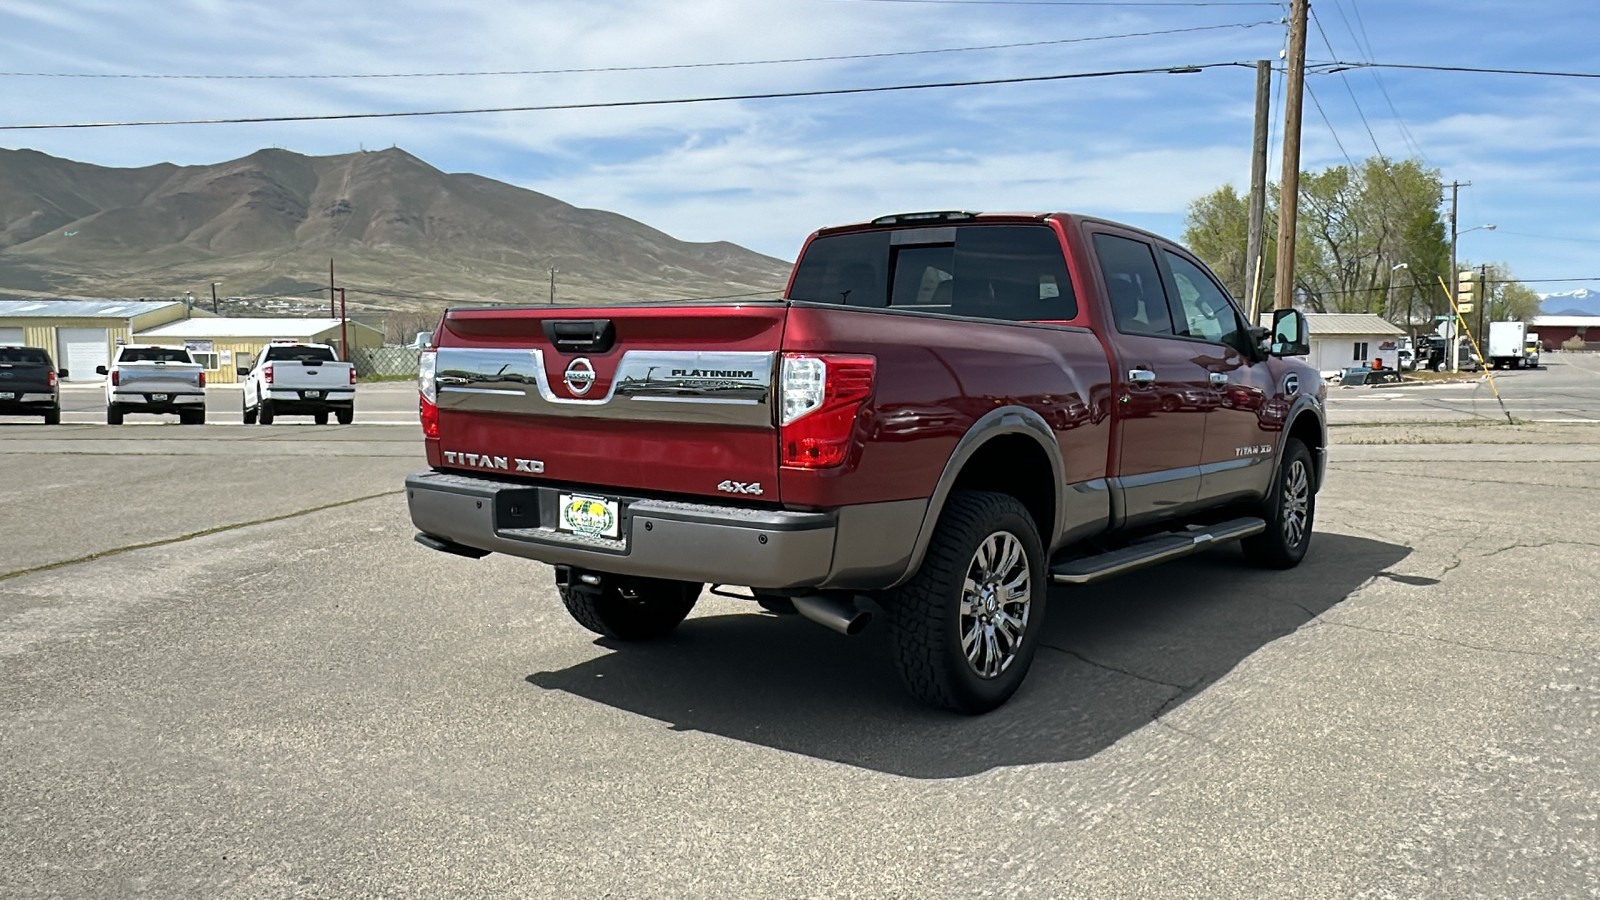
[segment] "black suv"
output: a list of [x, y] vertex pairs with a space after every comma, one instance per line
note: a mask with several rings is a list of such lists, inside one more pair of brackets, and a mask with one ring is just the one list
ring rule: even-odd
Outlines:
[[48, 353], [44, 349], [16, 346], [0, 346], [0, 415], [42, 415], [46, 424], [60, 424], [60, 410], [58, 378], [67, 376], [66, 370], [56, 371]]

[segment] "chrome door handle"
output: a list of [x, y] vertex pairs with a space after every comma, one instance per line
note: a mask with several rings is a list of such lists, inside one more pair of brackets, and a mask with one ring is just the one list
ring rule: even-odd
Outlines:
[[1133, 369], [1128, 372], [1129, 381], [1133, 384], [1138, 385], [1146, 385], [1153, 384], [1157, 378], [1156, 373], [1148, 369]]
[[1229, 377], [1226, 373], [1218, 372], [1211, 372], [1208, 377], [1211, 384], [1219, 387], [1226, 386], [1229, 382]]

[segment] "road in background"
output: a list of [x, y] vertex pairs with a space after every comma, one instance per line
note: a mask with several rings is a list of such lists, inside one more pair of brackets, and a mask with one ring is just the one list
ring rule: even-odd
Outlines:
[[[1487, 380], [1469, 375], [1464, 383], [1408, 384], [1395, 387], [1329, 387], [1330, 422], [1337, 424], [1377, 424], [1393, 422], [1504, 421], [1505, 417]], [[1490, 373], [1512, 417], [1530, 422], [1600, 422], [1600, 353], [1544, 353], [1540, 370], [1503, 370]]]
[[497, 556], [473, 562], [417, 547], [405, 510], [402, 475], [423, 465], [415, 434], [362, 424], [348, 428], [16, 426], [0, 434], [0, 661], [0, 897], [167, 896], [1180, 897], [1593, 896], [1600, 891], [1600, 665], [1600, 605], [1592, 572], [1600, 526], [1600, 426], [1337, 428], [1311, 556], [1295, 571], [1250, 570], [1230, 547], [1086, 588], [1054, 591], [1036, 669], [1008, 707], [975, 719], [918, 708], [898, 688], [881, 624], [854, 639], [711, 594], [673, 637], [630, 647], [594, 639], [562, 611], [548, 567]]
[[[357, 385], [355, 424], [418, 426], [417, 389], [414, 381], [361, 383]], [[67, 384], [62, 387], [62, 424], [105, 424], [105, 403], [104, 386], [98, 385]], [[242, 425], [242, 389], [238, 384], [208, 386], [206, 401], [207, 425]], [[128, 425], [178, 424], [176, 415], [149, 415], [129, 413], [124, 421]], [[279, 418], [272, 427], [287, 426], [315, 427], [310, 416], [288, 416]], [[19, 417], [0, 417], [0, 425], [30, 421]]]

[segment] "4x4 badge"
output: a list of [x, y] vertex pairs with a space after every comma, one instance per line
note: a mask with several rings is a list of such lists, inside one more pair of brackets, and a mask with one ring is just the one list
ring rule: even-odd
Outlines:
[[592, 365], [587, 358], [580, 357], [572, 361], [565, 370], [564, 377], [565, 384], [573, 394], [582, 395], [588, 392], [593, 385], [596, 376]]

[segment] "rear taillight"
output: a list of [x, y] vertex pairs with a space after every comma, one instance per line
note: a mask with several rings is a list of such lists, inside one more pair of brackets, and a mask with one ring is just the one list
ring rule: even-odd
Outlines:
[[206, 374], [203, 372], [199, 372], [198, 386], [202, 388], [206, 387]]
[[47, 386], [53, 389], [58, 385], [58, 377], [56, 371], [49, 371], [47, 374]]
[[269, 384], [273, 384], [273, 368], [270, 363], [265, 365], [262, 370], [264, 383]]
[[419, 373], [418, 377], [419, 397], [419, 414], [424, 436], [428, 439], [439, 439], [439, 412], [437, 404], [437, 393], [435, 376], [436, 368], [436, 356], [434, 352], [429, 351], [419, 354]]
[[867, 356], [784, 354], [780, 376], [780, 461], [783, 466], [813, 469], [834, 467], [843, 464], [848, 457], [857, 419], [872, 393], [875, 370], [875, 358]]
[[120, 386], [120, 372], [115, 370], [111, 371], [111, 382], [113, 386]]
[[356, 372], [353, 366], [349, 369], [349, 383], [353, 385], [357, 383], [357, 377]]

